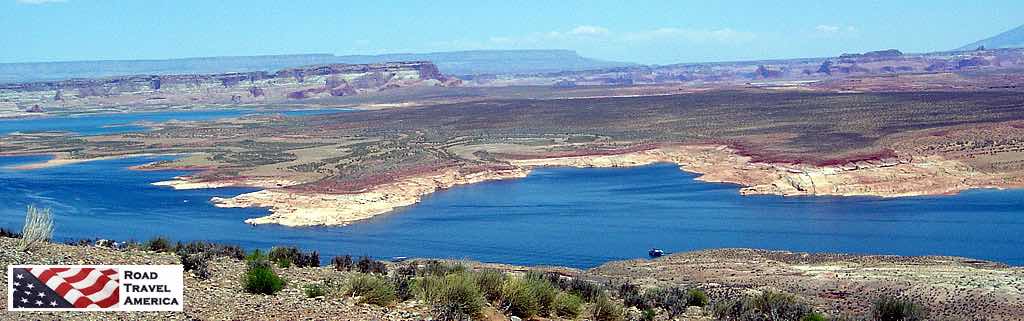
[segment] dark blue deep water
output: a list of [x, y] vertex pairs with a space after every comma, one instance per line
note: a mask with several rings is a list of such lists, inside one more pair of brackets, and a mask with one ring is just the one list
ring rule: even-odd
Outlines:
[[[56, 218], [55, 238], [107, 238], [144, 240], [160, 234], [179, 240], [207, 240], [238, 244], [250, 249], [284, 244], [319, 250], [324, 261], [337, 254], [369, 255], [384, 258], [397, 256], [462, 258], [518, 264], [592, 267], [607, 261], [645, 256], [649, 247], [659, 247], [671, 252], [720, 247], [746, 247], [803, 251], [920, 255], [933, 254], [967, 256], [1024, 266], [1024, 190], [976, 190], [953, 196], [919, 197], [897, 199], [818, 197], [739, 196], [737, 186], [694, 181], [694, 176], [667, 164], [634, 168], [600, 169], [551, 168], [539, 170], [525, 179], [491, 182], [455, 188], [426, 197], [422, 203], [346, 227], [320, 228], [252, 227], [241, 221], [266, 213], [260, 209], [219, 209], [207, 202], [213, 196], [231, 196], [253, 190], [238, 188], [177, 191], [148, 184], [185, 173], [177, 171], [144, 172], [126, 170], [128, 166], [161, 159], [157, 157], [127, 159], [99, 161], [31, 171], [0, 170], [0, 226], [20, 229], [27, 203], [53, 207]], [[46, 159], [39, 156], [0, 157], [0, 168], [19, 163]]]

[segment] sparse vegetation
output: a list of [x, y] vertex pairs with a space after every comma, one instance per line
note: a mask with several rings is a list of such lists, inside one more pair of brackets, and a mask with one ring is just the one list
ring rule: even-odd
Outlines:
[[571, 319], [575, 319], [582, 313], [583, 305], [583, 300], [578, 296], [574, 294], [564, 292], [560, 292], [556, 297], [553, 304], [553, 310], [554, 314], [560, 317]]
[[823, 314], [815, 312], [813, 312], [806, 315], [799, 320], [801, 321], [830, 321]]
[[875, 321], [920, 321], [927, 319], [927, 312], [922, 306], [908, 299], [889, 296], [883, 296], [876, 300], [873, 304], [871, 312], [871, 319]]
[[423, 300], [431, 304], [435, 317], [439, 320], [461, 320], [480, 317], [486, 302], [485, 298], [476, 282], [474, 275], [467, 272], [460, 272], [442, 276], [425, 276], [419, 283], [419, 291]]
[[285, 286], [285, 281], [275, 273], [271, 267], [257, 264], [258, 265], [250, 265], [250, 266], [245, 273], [243, 282], [245, 291], [249, 293], [271, 295], [281, 290]]
[[717, 319], [728, 321], [760, 321], [764, 320], [783, 321], [797, 321], [813, 312], [811, 308], [791, 294], [772, 291], [765, 291], [760, 294], [745, 298], [725, 300], [715, 304], [712, 311]]
[[204, 280], [209, 278], [212, 274], [209, 270], [209, 261], [212, 257], [212, 253], [204, 252], [190, 254], [184, 253], [178, 253], [182, 264], [185, 271], [190, 271], [197, 277]]
[[609, 299], [607, 296], [600, 296], [594, 301], [591, 313], [591, 318], [595, 321], [622, 321], [624, 313], [622, 306]]
[[483, 295], [490, 301], [497, 301], [501, 298], [502, 285], [505, 280], [504, 274], [498, 271], [492, 270], [485, 270], [476, 273], [475, 280]]
[[19, 243], [20, 250], [25, 251], [29, 251], [35, 249], [39, 244], [49, 242], [52, 237], [53, 228], [52, 211], [48, 208], [38, 208], [30, 204], [27, 208], [26, 215]]
[[525, 280], [521, 278], [509, 278], [503, 283], [500, 302], [501, 309], [508, 315], [512, 315], [527, 319], [536, 316], [540, 310], [540, 305], [537, 298], [532, 291], [529, 283]]
[[387, 266], [382, 262], [371, 259], [367, 256], [362, 256], [359, 260], [355, 265], [358, 272], [362, 273], [366, 273], [387, 274]]
[[307, 284], [303, 287], [303, 291], [304, 295], [308, 298], [322, 297], [326, 295], [327, 291], [323, 285], [318, 283]]
[[317, 251], [305, 252], [300, 251], [297, 247], [291, 246], [293, 247], [273, 247], [268, 253], [268, 258], [273, 262], [277, 263], [279, 267], [285, 268], [294, 265], [298, 267], [318, 267], [320, 264], [319, 254]]
[[21, 238], [22, 236], [21, 234], [5, 228], [0, 228], [0, 237], [15, 238]]
[[352, 257], [349, 254], [344, 256], [335, 256], [332, 260], [332, 264], [335, 270], [340, 271], [351, 271], [354, 265]]
[[386, 280], [379, 276], [364, 274], [358, 274], [349, 279], [345, 287], [344, 294], [359, 298], [359, 302], [382, 306], [387, 306], [396, 301], [397, 297], [394, 287]]
[[144, 244], [144, 246], [147, 250], [157, 252], [169, 252], [173, 250], [173, 248], [169, 239], [163, 236], [158, 236], [151, 239]]

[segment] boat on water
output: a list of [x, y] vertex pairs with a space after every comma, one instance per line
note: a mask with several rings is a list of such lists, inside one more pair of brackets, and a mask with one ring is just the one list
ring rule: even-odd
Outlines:
[[664, 255], [664, 251], [660, 249], [656, 248], [651, 248], [648, 253], [650, 258], [656, 258], [660, 257]]

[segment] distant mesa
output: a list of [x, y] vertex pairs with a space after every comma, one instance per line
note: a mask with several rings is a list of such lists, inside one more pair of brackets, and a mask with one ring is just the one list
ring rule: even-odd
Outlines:
[[883, 60], [901, 57], [903, 54], [902, 52], [896, 49], [887, 49], [889, 50], [870, 51], [862, 54], [856, 53], [845, 53], [839, 56], [840, 61], [847, 60], [858, 60], [862, 61], [867, 60]]
[[126, 105], [153, 104], [176, 104], [183, 105], [195, 103], [221, 104], [225, 103], [238, 104], [257, 102], [264, 103], [277, 100], [317, 98], [333, 96], [345, 96], [411, 86], [459, 86], [462, 80], [442, 74], [435, 64], [427, 61], [410, 61], [367, 64], [331, 64], [286, 68], [273, 72], [260, 71], [207, 74], [184, 74], [134, 75], [98, 78], [27, 82], [0, 84], [0, 93], [11, 95], [11, 101], [20, 106], [30, 106], [51, 101], [60, 101], [62, 108], [108, 103]]
[[[70, 61], [62, 62], [0, 63], [0, 83], [66, 80], [76, 78], [100, 78], [124, 75], [212, 74], [261, 72], [283, 69], [296, 66], [344, 64], [374, 64], [398, 61], [430, 61], [434, 63], [438, 74], [457, 75], [505, 74], [574, 71], [634, 66], [634, 63], [606, 61], [584, 57], [571, 50], [478, 50], [472, 51], [371, 55], [358, 55], [338, 56], [330, 54], [269, 55], [145, 60]], [[161, 87], [156, 82], [153, 87]]]
[[1020, 26], [989, 38], [984, 39], [968, 44], [956, 49], [958, 51], [965, 51], [993, 49], [1016, 48], [1024, 48], [1024, 25]]

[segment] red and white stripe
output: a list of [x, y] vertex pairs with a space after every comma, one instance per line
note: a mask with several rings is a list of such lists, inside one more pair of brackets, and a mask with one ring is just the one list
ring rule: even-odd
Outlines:
[[67, 268], [29, 269], [31, 273], [77, 308], [110, 308], [119, 302], [118, 270], [110, 269], [80, 268], [71, 269]]

